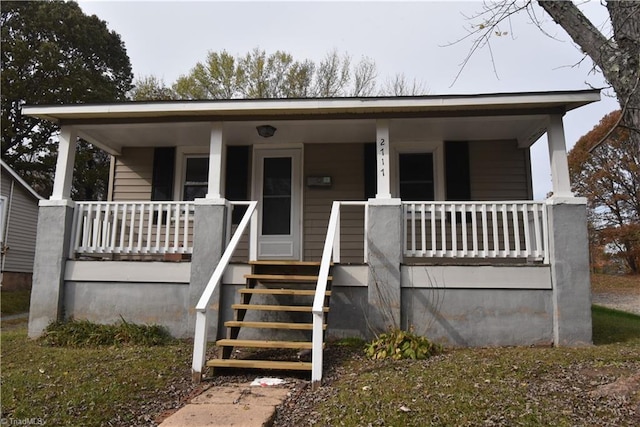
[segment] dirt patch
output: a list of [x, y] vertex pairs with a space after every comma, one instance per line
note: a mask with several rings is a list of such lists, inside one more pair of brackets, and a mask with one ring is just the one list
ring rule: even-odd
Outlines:
[[640, 392], [640, 371], [628, 377], [622, 377], [612, 383], [601, 385], [601, 386], [589, 393], [593, 397], [601, 397], [616, 398], [631, 399], [632, 397]]

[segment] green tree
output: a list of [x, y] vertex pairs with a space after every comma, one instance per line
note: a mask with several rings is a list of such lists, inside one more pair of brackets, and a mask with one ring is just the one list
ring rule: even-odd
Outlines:
[[[24, 104], [69, 104], [89, 102], [108, 102], [125, 100], [132, 82], [131, 65], [119, 35], [107, 28], [106, 23], [95, 16], [86, 16], [76, 3], [59, 1], [15, 2], [2, 1], [0, 5], [1, 45], [1, 89], [2, 123], [1, 152], [3, 159], [40, 193], [45, 196], [51, 194], [57, 149], [56, 144], [57, 125], [44, 121], [22, 116], [21, 109]], [[109, 156], [84, 142], [79, 142], [74, 175], [73, 197], [77, 199], [100, 198], [105, 195]]]
[[171, 87], [166, 86], [165, 82], [161, 79], [152, 75], [148, 75], [136, 79], [133, 84], [133, 88], [130, 92], [129, 97], [134, 101], [165, 101], [178, 99], [178, 96]]
[[[292, 98], [355, 96], [359, 97], [380, 94], [385, 95], [392, 90], [378, 92], [376, 81], [377, 75], [376, 64], [371, 58], [363, 57], [355, 64], [347, 53], [341, 54], [336, 50], [331, 51], [317, 64], [308, 59], [300, 61], [294, 59], [289, 53], [278, 51], [270, 55], [258, 47], [243, 56], [237, 58], [225, 51], [219, 52], [209, 52], [205, 61], [197, 63], [188, 74], [179, 77], [172, 87], [177, 97], [184, 99]], [[426, 93], [422, 84], [414, 80], [413, 86], [408, 85], [402, 75], [402, 95], [417, 95]]]
[[572, 182], [572, 188], [575, 193], [588, 199], [591, 250], [595, 255], [600, 247], [606, 248], [625, 264], [628, 271], [634, 274], [640, 273], [640, 147], [629, 139], [630, 131], [616, 126], [621, 116], [621, 111], [614, 111], [604, 117], [595, 128], [580, 138], [569, 154], [568, 158]]

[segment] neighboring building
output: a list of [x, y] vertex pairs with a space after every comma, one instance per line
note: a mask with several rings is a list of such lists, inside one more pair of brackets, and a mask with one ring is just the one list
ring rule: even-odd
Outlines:
[[[263, 285], [270, 293], [279, 276], [244, 277], [257, 267], [250, 260], [278, 260], [278, 265], [325, 260], [319, 274], [314, 317], [322, 313], [323, 288], [333, 247], [332, 289], [327, 337], [359, 336], [367, 338], [390, 327], [413, 327], [416, 332], [452, 346], [519, 345], [575, 345], [591, 343], [591, 323], [585, 199], [573, 197], [570, 188], [562, 117], [566, 112], [599, 100], [599, 90], [557, 92], [405, 97], [190, 101], [24, 107], [23, 114], [56, 122], [61, 126], [60, 149], [52, 197], [40, 203], [39, 241], [29, 331], [32, 338], [62, 315], [103, 322], [126, 321], [165, 324], [176, 337], [196, 336], [196, 354], [203, 352], [202, 341], [208, 336], [237, 338], [240, 327], [246, 329], [247, 294]], [[69, 198], [76, 139], [85, 139], [113, 155], [108, 202], [74, 202]], [[544, 201], [532, 201], [530, 146], [547, 133], [554, 196]], [[247, 208], [252, 222], [228, 265], [223, 252]], [[202, 358], [194, 357], [194, 373], [201, 373]], [[314, 338], [314, 362], [322, 349]], [[274, 308], [266, 302], [258, 311]], [[249, 290], [237, 294], [247, 281]], [[247, 201], [257, 201], [254, 212]]]
[[31, 287], [36, 241], [36, 231], [38, 215], [38, 203], [42, 198], [14, 171], [4, 161], [0, 160], [1, 169], [0, 196], [0, 212], [1, 282], [3, 290], [11, 290], [30, 289]]

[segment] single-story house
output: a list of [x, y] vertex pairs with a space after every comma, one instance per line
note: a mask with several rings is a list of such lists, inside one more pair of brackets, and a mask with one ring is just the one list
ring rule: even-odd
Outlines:
[[[22, 114], [56, 122], [61, 126], [54, 190], [50, 199], [41, 201], [29, 334], [37, 337], [49, 323], [63, 316], [105, 322], [126, 321], [163, 324], [177, 337], [195, 337], [193, 371], [197, 380], [206, 366], [262, 366], [257, 361], [229, 361], [233, 347], [309, 349], [313, 362], [287, 361], [267, 367], [311, 370], [315, 385], [321, 378], [323, 340], [348, 336], [370, 337], [389, 328], [412, 328], [417, 333], [450, 346], [524, 345], [579, 345], [592, 343], [585, 199], [574, 197], [570, 188], [563, 123], [565, 113], [600, 99], [599, 90], [400, 97], [133, 102], [92, 105], [25, 106]], [[108, 202], [74, 202], [70, 197], [76, 139], [82, 138], [112, 155]], [[530, 149], [546, 132], [554, 195], [545, 200], [533, 201]], [[217, 359], [205, 361], [206, 341], [215, 338], [223, 350]]]
[[30, 186], [8, 165], [0, 159], [1, 178], [0, 185], [0, 242], [1, 254], [0, 269], [1, 285], [3, 290], [22, 290], [31, 288], [35, 249], [38, 212], [38, 204], [43, 198]]

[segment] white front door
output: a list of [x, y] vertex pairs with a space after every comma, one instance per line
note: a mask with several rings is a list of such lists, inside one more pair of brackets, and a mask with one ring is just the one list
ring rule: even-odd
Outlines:
[[301, 214], [301, 149], [256, 149], [254, 159], [254, 185], [253, 190], [254, 200], [258, 200], [258, 259], [283, 259], [300, 260]]

